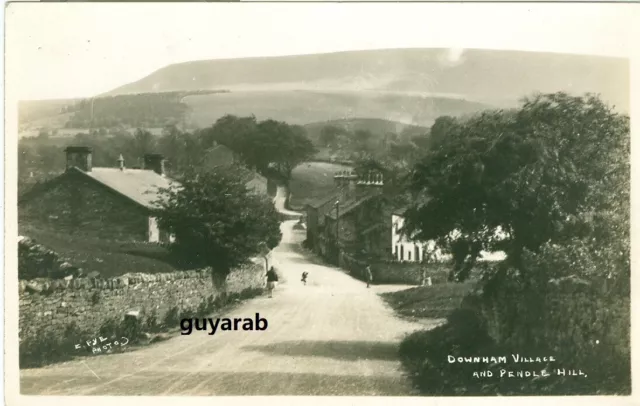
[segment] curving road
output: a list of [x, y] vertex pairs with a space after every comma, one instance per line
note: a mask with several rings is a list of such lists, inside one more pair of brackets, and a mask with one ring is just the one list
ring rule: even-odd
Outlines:
[[[295, 219], [282, 223], [283, 241], [274, 251], [273, 260], [283, 279], [272, 298], [261, 297], [247, 301], [231, 312], [230, 317], [254, 317], [256, 312], [269, 321], [267, 331], [218, 331], [213, 337], [202, 331], [195, 331], [189, 336], [177, 335], [172, 339], [127, 353], [90, 357], [41, 368], [21, 371], [21, 393], [26, 394], [55, 395], [357, 395], [415, 395], [402, 373], [397, 356], [397, 344], [404, 334], [426, 326], [398, 319], [376, 294], [381, 291], [406, 288], [402, 286], [375, 286], [370, 289], [341, 271], [322, 264], [300, 250], [299, 244], [304, 238], [304, 231], [294, 231]], [[307, 286], [301, 285], [300, 275], [303, 270], [310, 272]]]

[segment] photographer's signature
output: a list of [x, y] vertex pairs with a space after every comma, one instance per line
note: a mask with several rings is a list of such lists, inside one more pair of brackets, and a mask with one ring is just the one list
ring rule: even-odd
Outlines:
[[[112, 348], [122, 347], [128, 344], [129, 339], [125, 337], [105, 343], [108, 339], [101, 336], [86, 341], [86, 348], [90, 348], [93, 354], [102, 353], [103, 351], [107, 353], [111, 352]], [[76, 350], [83, 348], [82, 344], [76, 344], [75, 347]]]

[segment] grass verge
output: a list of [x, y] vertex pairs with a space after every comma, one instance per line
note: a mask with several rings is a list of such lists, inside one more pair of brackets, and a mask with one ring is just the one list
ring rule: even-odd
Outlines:
[[462, 283], [445, 283], [428, 286], [421, 286], [400, 291], [381, 294], [382, 298], [399, 314], [406, 317], [423, 318], [445, 318], [452, 312], [459, 307], [463, 299], [473, 288], [476, 282], [466, 282]]

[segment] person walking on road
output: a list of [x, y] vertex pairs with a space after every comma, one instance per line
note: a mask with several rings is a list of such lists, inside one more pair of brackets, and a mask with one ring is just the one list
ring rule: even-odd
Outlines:
[[373, 279], [373, 277], [370, 265], [369, 264], [366, 268], [366, 272], [365, 277], [366, 275], [367, 288], [369, 288], [371, 283]]
[[302, 281], [305, 286], [307, 282], [308, 273], [309, 272], [305, 271], [302, 273], [302, 277], [301, 281]]
[[278, 281], [278, 277], [273, 267], [273, 265], [267, 272], [266, 276], [267, 278], [267, 288], [269, 295], [270, 298], [273, 297], [273, 290], [274, 290], [276, 286]]

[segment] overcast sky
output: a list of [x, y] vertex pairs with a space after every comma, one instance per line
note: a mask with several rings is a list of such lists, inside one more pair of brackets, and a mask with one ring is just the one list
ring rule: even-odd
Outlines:
[[7, 89], [19, 99], [68, 98], [91, 96], [139, 79], [168, 64], [190, 60], [300, 54], [350, 50], [404, 47], [450, 47], [454, 56], [465, 48], [503, 49], [560, 52], [627, 57], [632, 49], [632, 20], [638, 17], [638, 8], [628, 4], [469, 4], [371, 3], [367, 4], [311, 3], [250, 4], [156, 3], [11, 3], [6, 10]]

